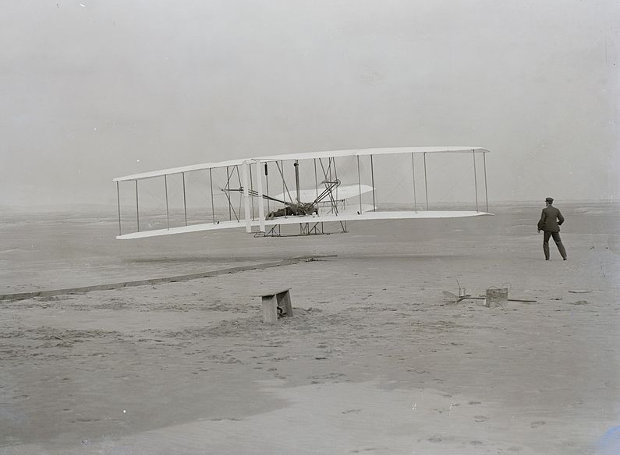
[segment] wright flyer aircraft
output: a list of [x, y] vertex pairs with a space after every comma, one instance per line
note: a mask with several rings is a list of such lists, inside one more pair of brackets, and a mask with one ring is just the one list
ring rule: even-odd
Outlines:
[[[329, 233], [329, 226], [345, 233], [347, 221], [445, 218], [469, 217], [489, 215], [486, 161], [487, 150], [481, 147], [450, 146], [446, 147], [411, 147], [377, 148], [285, 154], [200, 164], [140, 173], [114, 179], [117, 194], [119, 239], [132, 239], [221, 229], [242, 228], [256, 236], [308, 235]], [[287, 229], [294, 229], [294, 234], [287, 234]]]

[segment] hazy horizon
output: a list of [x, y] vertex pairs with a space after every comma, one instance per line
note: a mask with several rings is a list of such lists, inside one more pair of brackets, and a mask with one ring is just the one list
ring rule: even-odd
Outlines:
[[[19, 206], [0, 205], [0, 210], [4, 210], [6, 215], [11, 213], [20, 214], [51, 214], [58, 213], [64, 216], [70, 213], [78, 218], [82, 215], [101, 214], [105, 213], [116, 220], [117, 216], [117, 202], [108, 203], [75, 203]], [[556, 201], [555, 206], [564, 209], [568, 208], [573, 209], [577, 206], [586, 209], [590, 206], [596, 206], [603, 205], [618, 208], [620, 201], [616, 200], [567, 200], [563, 201]], [[505, 201], [493, 201], [489, 203], [489, 211], [492, 213], [513, 207], [531, 207], [535, 209], [545, 207], [544, 201], [527, 200], [517, 201]], [[140, 217], [153, 215], [166, 216], [163, 212], [153, 209], [140, 209]], [[447, 203], [439, 203], [436, 208], [449, 206], [455, 210], [461, 207], [469, 208], [471, 204], [461, 203], [451, 205]], [[385, 203], [388, 208], [383, 210], [390, 210], [389, 206], [393, 205], [392, 209], [399, 209], [407, 207], [407, 204], [391, 203]], [[217, 206], [216, 213], [226, 214], [227, 206]], [[532, 216], [536, 221], [540, 213], [536, 210]], [[210, 218], [212, 212], [203, 212]], [[123, 214], [123, 220], [128, 215]]]

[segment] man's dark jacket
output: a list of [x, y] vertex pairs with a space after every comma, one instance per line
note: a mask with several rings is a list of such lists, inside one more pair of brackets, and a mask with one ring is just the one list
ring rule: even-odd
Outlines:
[[550, 205], [542, 210], [541, 218], [538, 223], [538, 229], [541, 230], [551, 232], [560, 232], [560, 225], [564, 222], [564, 218], [561, 213], [560, 210]]

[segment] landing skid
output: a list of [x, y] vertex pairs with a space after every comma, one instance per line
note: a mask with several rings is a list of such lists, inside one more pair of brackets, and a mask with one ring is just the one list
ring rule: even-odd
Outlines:
[[329, 232], [325, 231], [324, 222], [310, 223], [299, 223], [299, 234], [292, 234], [282, 233], [280, 225], [275, 225], [264, 232], [258, 232], [254, 234], [254, 237], [297, 237], [301, 236], [324, 235], [343, 233], [347, 233], [346, 222], [339, 222], [341, 230], [333, 232]]

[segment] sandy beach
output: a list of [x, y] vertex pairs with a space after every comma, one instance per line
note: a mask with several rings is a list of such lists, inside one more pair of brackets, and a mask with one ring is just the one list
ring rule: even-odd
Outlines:
[[[136, 241], [115, 241], [114, 219], [80, 216], [68, 221], [49, 214], [34, 219], [22, 213], [2, 225], [1, 294], [95, 285], [213, 271], [224, 271], [199, 279], [0, 302], [0, 453], [8, 455], [43, 454], [345, 454], [558, 454], [612, 453], [610, 432], [620, 424], [619, 212], [616, 206], [601, 204], [560, 206], [567, 220], [561, 232], [570, 260], [563, 262], [552, 243], [551, 261], [545, 261], [536, 225], [541, 206], [504, 206], [493, 209], [497, 216], [474, 219], [349, 223], [349, 233], [316, 237], [254, 238], [241, 230]], [[262, 322], [260, 292], [290, 287], [294, 316], [269, 325]], [[478, 299], [449, 302], [442, 291], [457, 293], [459, 285], [476, 297], [491, 287], [509, 287], [509, 298], [534, 302], [509, 301], [491, 309]], [[272, 263], [304, 256], [316, 258], [280, 265]]]

